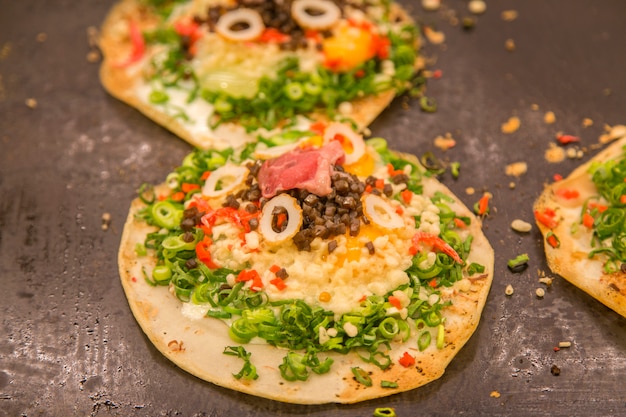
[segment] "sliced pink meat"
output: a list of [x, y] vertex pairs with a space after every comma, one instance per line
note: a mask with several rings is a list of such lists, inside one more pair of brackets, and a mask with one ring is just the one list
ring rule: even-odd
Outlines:
[[343, 161], [345, 154], [339, 141], [332, 141], [318, 149], [310, 148], [303, 149], [298, 148], [277, 158], [265, 161], [261, 167], [258, 176], [259, 185], [264, 198], [271, 198], [279, 192], [294, 189], [303, 189], [319, 196], [328, 195], [331, 191], [331, 173], [332, 165]]

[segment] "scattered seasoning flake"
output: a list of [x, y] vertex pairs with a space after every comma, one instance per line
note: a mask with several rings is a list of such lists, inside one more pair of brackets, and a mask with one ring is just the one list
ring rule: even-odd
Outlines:
[[527, 163], [522, 161], [523, 162], [517, 162], [507, 165], [505, 169], [505, 172], [507, 176], [513, 176], [518, 177], [526, 173], [527, 171]]
[[552, 365], [551, 370], [551, 374], [555, 376], [559, 376], [560, 374], [560, 368], [558, 366], [554, 365]]
[[512, 181], [512, 182], [509, 183], [509, 188], [511, 189], [515, 189], [516, 187], [516, 183]]
[[565, 158], [565, 151], [563, 148], [559, 147], [554, 143], [550, 143], [549, 148], [545, 152], [544, 156], [547, 161], [551, 163], [555, 163], [562, 162]]
[[544, 114], [544, 123], [548, 124], [552, 124], [555, 123], [556, 119], [555, 113], [551, 111], [549, 111]]
[[589, 118], [584, 118], [582, 122], [582, 126], [585, 127], [591, 127], [593, 124], [593, 120]]
[[513, 52], [516, 48], [515, 42], [513, 39], [509, 38], [505, 40], [505, 49], [510, 52]]
[[468, 10], [473, 14], [481, 14], [485, 12], [487, 7], [486, 3], [482, 0], [470, 0], [468, 4]]
[[516, 219], [512, 221], [511, 226], [512, 229], [518, 232], [525, 233], [530, 232], [532, 229], [532, 225], [529, 223], [520, 219]]
[[518, 14], [517, 10], [505, 10], [501, 12], [501, 16], [502, 20], [509, 22], [516, 20], [518, 16]]
[[540, 110], [539, 109], [539, 105], [537, 104], [531, 104], [531, 110], [536, 111]]
[[542, 288], [537, 288], [535, 292], [536, 296], [540, 298], [543, 298], [545, 295], [545, 290]]
[[467, 195], [474, 195], [475, 193], [475, 189], [472, 187], [467, 187], [465, 191]]
[[511, 134], [515, 132], [520, 128], [521, 122], [519, 118], [515, 116], [509, 118], [507, 122], [506, 122], [501, 125], [501, 129], [502, 133], [509, 134]]
[[36, 35], [36, 40], [39, 42], [45, 42], [47, 39], [47, 34], [43, 32], [41, 32]]
[[425, 10], [430, 11], [434, 11], [439, 9], [441, 5], [441, 0], [422, 0], [422, 6]]
[[502, 395], [499, 392], [494, 390], [494, 392], [493, 390], [490, 394], [490, 396], [493, 398], [498, 398]]
[[446, 133], [445, 137], [443, 136], [437, 136], [434, 140], [434, 145], [443, 151], [446, 151], [456, 145], [456, 141], [452, 138], [450, 133]]
[[37, 100], [33, 98], [29, 98], [25, 100], [25, 102], [26, 106], [32, 109], [35, 109], [37, 106]]
[[104, 212], [102, 216], [102, 223], [101, 227], [104, 231], [108, 230], [109, 227], [111, 222], [111, 214], [107, 212]]
[[428, 40], [431, 44], [437, 45], [441, 44], [445, 42], [445, 35], [443, 32], [434, 30], [428, 26], [424, 26], [423, 30], [424, 34]]
[[507, 296], [511, 296], [514, 292], [514, 289], [512, 285], [510, 284], [506, 286], [505, 293]]
[[546, 285], [548, 287], [550, 287], [552, 285], [553, 279], [549, 277], [543, 277], [539, 279], [539, 282]]
[[560, 341], [558, 347], [561, 348], [567, 348], [571, 347], [571, 342], [567, 341], [562, 341], [561, 343]]

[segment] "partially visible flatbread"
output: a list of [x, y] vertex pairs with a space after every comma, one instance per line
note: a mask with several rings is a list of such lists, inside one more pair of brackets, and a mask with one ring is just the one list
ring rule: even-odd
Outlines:
[[[152, 105], [139, 92], [146, 84], [143, 77], [143, 63], [126, 66], [119, 64], [126, 61], [133, 51], [133, 47], [129, 32], [129, 22], [134, 22], [141, 31], [153, 29], [159, 24], [159, 18], [152, 13], [150, 8], [139, 0], [120, 0], [110, 11], [102, 25], [99, 40], [99, 46], [103, 55], [103, 61], [99, 71], [102, 85], [113, 96], [129, 105], [191, 144], [201, 149], [235, 147], [256, 140], [258, 134], [269, 134], [263, 129], [253, 132], [248, 132], [235, 122], [223, 123], [212, 129], [204, 122], [209, 113], [202, 105], [199, 98], [194, 101], [198, 107], [193, 111], [202, 122], [189, 123], [164, 111], [160, 107]], [[347, 116], [361, 130], [368, 126], [392, 101], [396, 94], [395, 90], [387, 90], [376, 95], [366, 96], [352, 102], [350, 111]], [[399, 21], [412, 22], [411, 18], [401, 7], [394, 3], [392, 8]], [[313, 121], [329, 121], [324, 110], [306, 116]], [[416, 72], [423, 64], [419, 57], [415, 64]]]
[[[588, 255], [592, 249], [591, 242], [592, 234], [590, 230], [580, 224], [583, 203], [590, 197], [598, 195], [598, 191], [587, 171], [594, 161], [603, 162], [611, 160], [623, 155], [623, 148], [626, 144], [626, 138], [622, 138], [609, 146], [586, 163], [574, 170], [570, 176], [546, 187], [534, 205], [535, 212], [544, 213], [547, 209], [556, 212], [555, 218], [559, 225], [551, 229], [541, 222], [536, 221], [544, 237], [551, 231], [558, 237], [560, 244], [556, 249], [544, 239], [544, 249], [550, 269], [613, 310], [626, 317], [626, 273], [620, 271], [610, 274], [604, 272], [603, 267], [606, 257], [599, 254], [590, 259]], [[556, 193], [560, 190], [574, 190], [579, 193], [577, 198], [563, 198]]]
[[[148, 256], [138, 257], [135, 251], [136, 245], [143, 244], [147, 233], [156, 229], [137, 219], [136, 214], [145, 205], [139, 200], [133, 201], [122, 235], [118, 261], [122, 284], [131, 309], [142, 329], [160, 352], [182, 369], [202, 379], [221, 386], [242, 392], [283, 402], [306, 404], [331, 403], [353, 403], [410, 390], [428, 383], [442, 376], [448, 364], [467, 342], [477, 328], [493, 279], [494, 257], [493, 250], [481, 229], [481, 221], [442, 184], [433, 178], [423, 177], [424, 195], [431, 196], [439, 191], [456, 201], [448, 206], [460, 215], [470, 217], [471, 223], [465, 231], [474, 238], [467, 264], [474, 262], [485, 266], [485, 272], [456, 282], [451, 288], [441, 288], [443, 299], [452, 301], [452, 305], [444, 309], [445, 325], [445, 346], [438, 350], [434, 342], [423, 352], [418, 351], [415, 333], [406, 343], [394, 342], [390, 354], [394, 364], [385, 371], [364, 362], [353, 352], [346, 354], [328, 353], [335, 361], [330, 372], [322, 375], [311, 375], [307, 381], [288, 382], [282, 379], [278, 367], [287, 351], [264, 344], [246, 344], [245, 349], [252, 353], [251, 360], [257, 366], [260, 377], [254, 381], [237, 380], [233, 376], [242, 366], [241, 360], [223, 354], [225, 346], [236, 345], [228, 336], [227, 326], [220, 320], [211, 318], [192, 319], [182, 314], [183, 304], [164, 287], [151, 287], [143, 278], [143, 268], [150, 270], [156, 260]], [[373, 385], [367, 388], [355, 380], [351, 368], [358, 366], [371, 374]], [[415, 366], [406, 368], [399, 365], [397, 360], [407, 351], [416, 358]], [[398, 388], [383, 388], [380, 383], [384, 380], [398, 383]], [[160, 190], [166, 193], [169, 189], [163, 184]], [[404, 156], [417, 163], [416, 157]]]

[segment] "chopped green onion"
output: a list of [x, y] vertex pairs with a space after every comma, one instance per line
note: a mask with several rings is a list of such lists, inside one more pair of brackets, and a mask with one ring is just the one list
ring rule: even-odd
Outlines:
[[173, 203], [164, 200], [155, 203], [152, 207], [151, 212], [153, 221], [159, 226], [168, 229], [173, 229], [177, 227], [182, 219], [183, 210], [177, 207]]
[[437, 340], [436, 345], [438, 349], [442, 349], [445, 345], [445, 329], [443, 324], [439, 324], [438, 327], [437, 336]]
[[398, 384], [395, 382], [385, 380], [381, 380], [381, 387], [384, 388], [392, 388], [390, 389], [398, 388]]
[[373, 384], [372, 380], [369, 374], [361, 368], [359, 367], [352, 367], [351, 370], [357, 382], [367, 387], [371, 387]]
[[153, 269], [152, 273], [152, 277], [156, 283], [160, 285], [164, 285], [168, 283], [172, 276], [172, 272], [171, 268], [165, 265], [158, 265]]
[[419, 351], [423, 351], [430, 345], [431, 341], [431, 336], [430, 331], [426, 330], [422, 332], [418, 338], [417, 342]]
[[242, 346], [227, 346], [223, 353], [227, 355], [236, 356], [244, 360], [244, 364], [242, 368], [239, 373], [232, 375], [237, 379], [242, 379], [256, 380], [258, 377], [255, 366], [251, 363], [250, 359], [251, 353], [247, 352]]
[[527, 268], [528, 264], [529, 258], [528, 254], [524, 253], [525, 254], [521, 254], [514, 258], [509, 260], [507, 263], [508, 268], [513, 272], [521, 272]]
[[393, 408], [385, 407], [387, 408], [376, 408], [374, 411], [373, 417], [396, 417], [395, 409]]

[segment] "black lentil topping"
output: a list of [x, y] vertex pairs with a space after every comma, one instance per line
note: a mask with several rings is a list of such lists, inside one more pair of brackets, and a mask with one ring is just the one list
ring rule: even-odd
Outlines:
[[[299, 251], [311, 251], [311, 242], [318, 237], [328, 241], [328, 248], [329, 254], [337, 248], [337, 242], [331, 238], [348, 233], [352, 236], [358, 236], [362, 224], [369, 224], [367, 217], [363, 213], [361, 198], [368, 184], [371, 188], [371, 193], [379, 195], [384, 194], [390, 197], [393, 189], [390, 183], [386, 183], [382, 190], [376, 189], [377, 177], [369, 176], [364, 183], [355, 175], [345, 172], [342, 166], [338, 165], [333, 167], [331, 178], [331, 193], [325, 196], [319, 196], [302, 189], [295, 189], [284, 192], [297, 200], [302, 208], [302, 226], [292, 239]], [[246, 181], [246, 187], [233, 195], [229, 195], [223, 203], [223, 207], [241, 208], [253, 214], [268, 201], [262, 197], [257, 177], [262, 161], [255, 161], [247, 164], [249, 175]], [[272, 229], [277, 232], [284, 230], [288, 222], [279, 222], [279, 214], [287, 214], [283, 207], [276, 207], [273, 212]], [[408, 180], [408, 176], [400, 174], [391, 178], [392, 182], [399, 184]], [[197, 225], [200, 219], [195, 212], [185, 213], [185, 218], [193, 218]], [[249, 222], [251, 230], [256, 230], [258, 226], [258, 219], [252, 218]], [[366, 247], [370, 253], [374, 254], [374, 247], [371, 241]]]
[[[305, 31], [293, 18], [291, 14], [291, 9], [293, 0], [237, 0], [236, 5], [228, 7], [224, 6], [213, 6], [209, 7], [206, 20], [197, 16], [193, 20], [200, 24], [207, 24], [211, 31], [215, 31], [215, 26], [221, 16], [229, 11], [239, 8], [246, 8], [254, 10], [258, 12], [266, 28], [273, 28], [289, 35], [289, 39], [279, 45], [281, 49], [292, 50], [307, 46], [307, 41], [305, 35]], [[366, 11], [368, 6], [367, 3], [360, 4], [357, 2], [346, 0], [333, 0], [342, 12], [348, 4], [352, 8]], [[320, 34], [324, 37], [328, 37], [332, 34], [328, 31], [321, 31]], [[313, 16], [316, 10], [311, 10], [310, 12]], [[232, 28], [237, 31], [237, 26]], [[240, 29], [246, 29], [243, 25]]]

